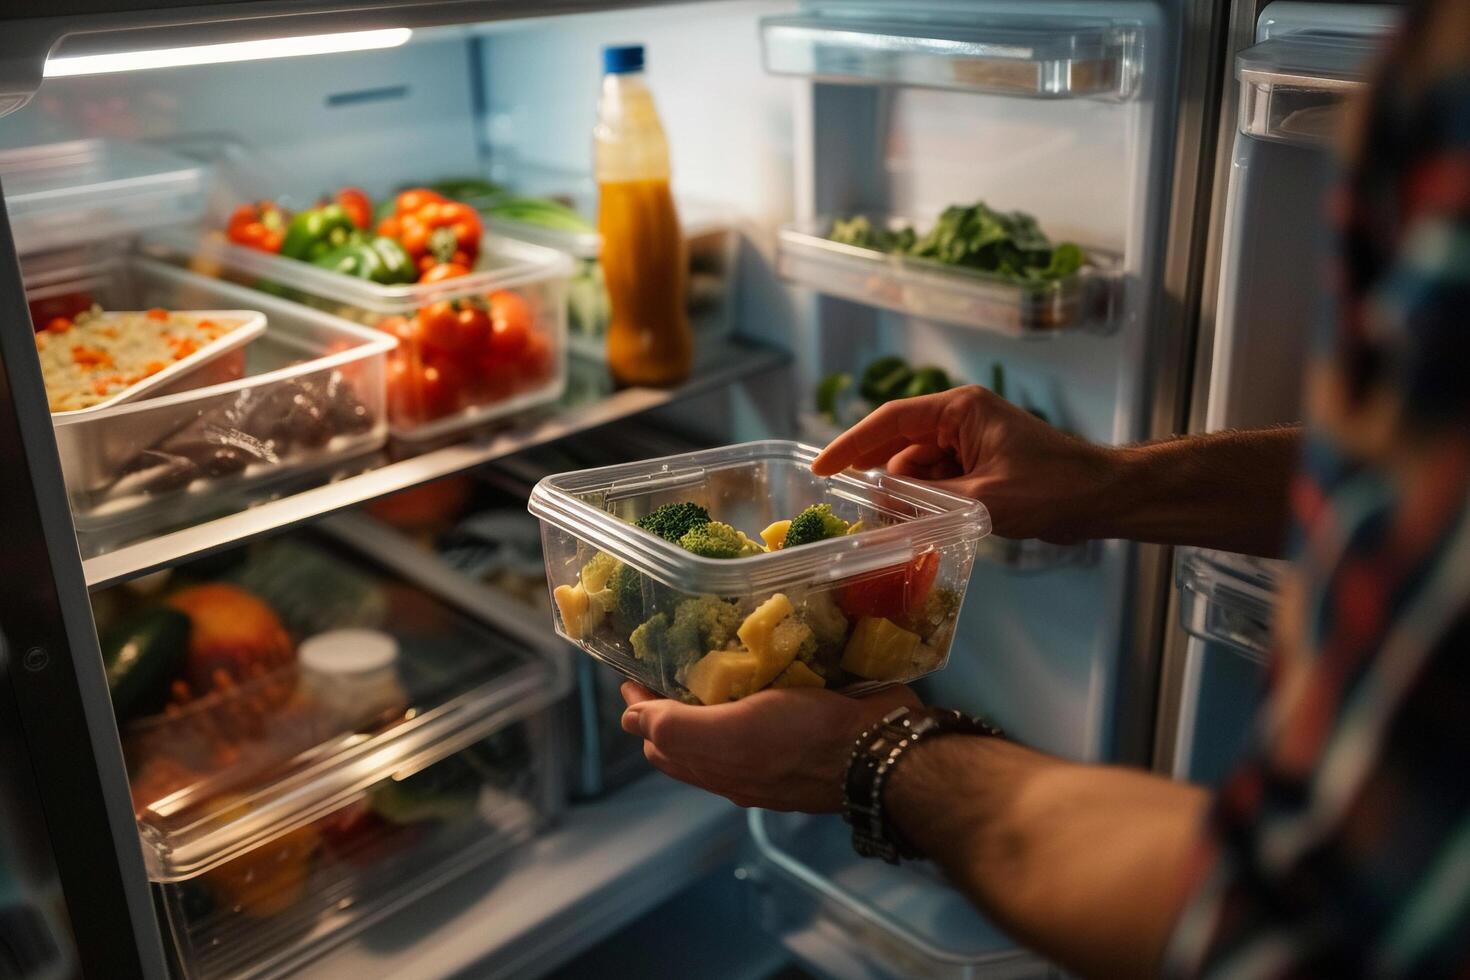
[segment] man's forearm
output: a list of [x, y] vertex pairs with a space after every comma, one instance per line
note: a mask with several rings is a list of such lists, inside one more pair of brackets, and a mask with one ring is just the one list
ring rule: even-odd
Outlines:
[[885, 809], [900, 830], [1003, 928], [1055, 961], [1088, 976], [1139, 976], [1155, 972], [1181, 900], [1182, 869], [1194, 842], [1207, 798], [1202, 790], [1137, 771], [1066, 763], [998, 739], [947, 735], [915, 747], [894, 772], [885, 792]]
[[1272, 557], [1282, 554], [1289, 523], [1289, 486], [1300, 453], [1301, 429], [1286, 427], [1185, 437], [1113, 450], [1114, 458], [1110, 482], [1100, 497], [1089, 533], [1094, 538], [1117, 538], [1168, 544], [1189, 544]]

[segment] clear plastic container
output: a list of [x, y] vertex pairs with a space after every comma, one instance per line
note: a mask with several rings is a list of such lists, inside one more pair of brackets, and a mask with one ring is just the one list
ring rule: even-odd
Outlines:
[[1058, 99], [1065, 98], [1128, 99], [1136, 91], [1140, 65], [1141, 30], [1137, 24], [1071, 13], [1063, 16], [985, 14], [967, 17], [928, 11], [921, 18], [905, 19], [893, 15], [860, 11], [850, 7], [763, 18], [761, 25], [766, 71], [832, 82], [921, 86], [1012, 96]]
[[935, 980], [1059, 980], [1062, 974], [1000, 933], [929, 865], [909, 864], [895, 867], [858, 856], [852, 849], [850, 829], [839, 818], [767, 812], [753, 808], [747, 818], [757, 857], [742, 873], [755, 887], [758, 920], [799, 960], [825, 975], [873, 978], [931, 978]]
[[438, 358], [418, 344], [404, 340], [392, 355], [389, 366], [390, 427], [394, 437], [413, 441], [432, 440], [559, 399], [566, 386], [566, 292], [573, 265], [570, 258], [549, 248], [492, 235], [484, 239], [477, 268], [471, 274], [430, 284], [384, 285], [342, 274], [307, 263], [231, 243], [220, 234], [194, 230], [162, 232], [148, 237], [146, 247], [149, 253], [361, 323], [386, 329], [437, 302], [510, 293], [509, 303], [526, 319], [528, 340], [514, 358], [497, 358], [469, 369], [456, 358]]
[[1231, 553], [1195, 548], [1180, 548], [1176, 560], [1176, 579], [1180, 589], [1180, 623], [1192, 636], [1219, 642], [1253, 660], [1265, 662], [1272, 646], [1271, 624], [1274, 613], [1276, 591], [1286, 566], [1284, 562]]
[[[829, 217], [820, 217], [782, 227], [778, 237], [780, 275], [798, 284], [828, 294], [910, 315], [1015, 336], [1042, 336], [1068, 329], [1106, 330], [1112, 326], [1115, 309], [1120, 305], [1118, 275], [1112, 257], [1089, 250], [1091, 264], [1072, 276], [1056, 281], [1027, 283], [992, 274], [946, 266], [936, 262], [838, 243], [827, 237], [834, 221]], [[913, 224], [897, 216], [872, 215], [873, 224], [888, 227]]]
[[211, 363], [225, 371], [215, 383], [115, 407], [54, 417], [57, 444], [76, 525], [85, 533], [121, 527], [134, 534], [181, 522], [203, 513], [239, 509], [246, 489], [357, 456], [381, 446], [386, 439], [385, 368], [393, 338], [292, 303], [140, 257], [87, 256], [69, 270], [53, 261], [26, 276], [28, 298], [34, 301], [53, 293], [85, 294], [112, 309], [250, 308], [266, 315], [267, 332], [245, 348], [243, 368], [225, 360]]
[[1328, 145], [1340, 131], [1343, 110], [1349, 96], [1366, 88], [1366, 72], [1374, 54], [1381, 47], [1381, 39], [1364, 35], [1300, 32], [1264, 40], [1243, 50], [1236, 58], [1236, 74], [1241, 86], [1239, 128], [1246, 135], [1278, 142], [1305, 145]]
[[[556, 629], [590, 654], [655, 691], [695, 703], [733, 700], [773, 684], [823, 686], [855, 693], [917, 678], [944, 666], [979, 539], [989, 532], [989, 516], [981, 504], [873, 471], [818, 478], [809, 469], [818, 451], [793, 442], [763, 441], [547, 477], [532, 491], [529, 510], [541, 520], [548, 583], [557, 602]], [[862, 521], [860, 532], [775, 552], [724, 560], [697, 556], [632, 524], [663, 504], [691, 501], [755, 540], [762, 529], [822, 502], [848, 522]], [[738, 626], [746, 635], [737, 642], [730, 634]]]
[[[444, 593], [409, 560], [390, 566], [334, 535], [311, 533], [273, 539], [181, 569], [143, 607], [183, 609], [196, 625], [163, 712], [126, 723], [121, 731], [145, 860], [185, 978], [283, 974], [446, 880], [525, 841], [558, 810], [563, 793], [551, 706], [565, 690], [553, 640], [543, 634], [535, 644], [518, 623], [490, 617], [462, 596]], [[346, 721], [334, 705], [319, 701], [291, 651], [313, 636], [346, 627], [387, 632], [398, 644], [394, 667], [402, 698], [376, 715]], [[94, 599], [105, 636], [109, 606], [137, 615], [138, 595], [124, 586]], [[200, 664], [216, 667], [208, 689], [200, 689]]]
[[149, 229], [196, 220], [205, 211], [206, 168], [197, 163], [151, 147], [103, 139], [85, 139], [0, 152], [0, 174], [12, 231], [19, 252], [24, 255], [134, 235]]

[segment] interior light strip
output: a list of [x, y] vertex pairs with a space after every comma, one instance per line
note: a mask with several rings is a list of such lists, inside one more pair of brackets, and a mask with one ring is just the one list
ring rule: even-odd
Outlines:
[[102, 54], [49, 58], [44, 67], [44, 77], [66, 77], [151, 69], [214, 64], [390, 48], [402, 45], [410, 39], [412, 31], [407, 28], [386, 29], [301, 36]]

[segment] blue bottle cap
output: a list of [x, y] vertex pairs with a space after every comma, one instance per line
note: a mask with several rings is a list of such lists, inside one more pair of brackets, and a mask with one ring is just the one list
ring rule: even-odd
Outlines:
[[644, 67], [644, 49], [642, 45], [604, 46], [603, 53], [603, 60], [604, 72], [610, 74], [618, 74], [642, 71]]

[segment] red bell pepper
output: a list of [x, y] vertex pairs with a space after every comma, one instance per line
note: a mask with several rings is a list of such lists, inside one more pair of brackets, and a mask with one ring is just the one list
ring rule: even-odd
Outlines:
[[437, 265], [451, 263], [472, 269], [478, 256], [483, 229], [478, 213], [468, 205], [446, 200], [436, 193], [425, 189], [415, 189], [402, 192], [397, 196], [395, 213], [379, 224], [377, 234], [398, 239], [422, 273]]
[[283, 210], [269, 200], [240, 205], [231, 215], [226, 226], [226, 236], [229, 241], [266, 252], [279, 253], [284, 240], [287, 224], [287, 216]]

